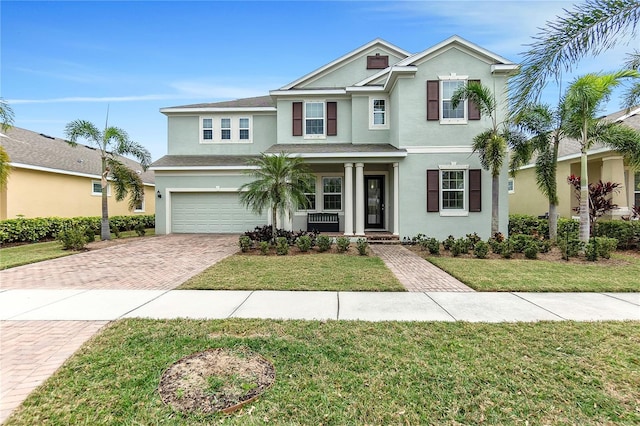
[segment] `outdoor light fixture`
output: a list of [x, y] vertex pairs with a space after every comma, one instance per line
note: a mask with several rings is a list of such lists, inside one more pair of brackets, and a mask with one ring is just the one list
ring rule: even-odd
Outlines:
[[162, 198], [162, 195], [160, 191], [158, 189], [157, 194], [157, 198], [160, 198], [158, 199]]

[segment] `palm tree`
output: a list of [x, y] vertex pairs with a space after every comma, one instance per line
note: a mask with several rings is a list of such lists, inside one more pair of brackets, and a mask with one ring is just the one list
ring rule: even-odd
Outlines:
[[292, 212], [294, 206], [308, 206], [308, 200], [305, 194], [311, 191], [309, 183], [313, 177], [303, 159], [296, 157], [290, 157], [284, 153], [277, 155], [263, 154], [259, 157], [249, 160], [248, 164], [253, 168], [247, 172], [255, 178], [252, 182], [242, 185], [240, 199], [241, 203], [250, 208], [257, 214], [261, 214], [265, 208], [271, 208], [272, 234], [274, 240], [276, 235], [278, 213]]
[[514, 124], [521, 133], [517, 133], [509, 139], [511, 150], [511, 161], [510, 166], [511, 174], [515, 175], [518, 169], [529, 162], [534, 155], [536, 156], [535, 170], [536, 182], [539, 189], [548, 200], [549, 204], [548, 212], [549, 216], [549, 238], [554, 241], [557, 237], [557, 225], [558, 221], [557, 208], [559, 202], [557, 191], [557, 164], [559, 144], [563, 134], [562, 117], [558, 110], [552, 110], [548, 105], [534, 104], [520, 111], [519, 115], [515, 117]]
[[110, 240], [110, 231], [108, 213], [107, 190], [107, 181], [110, 180], [114, 183], [116, 200], [121, 201], [129, 194], [129, 209], [132, 210], [144, 198], [144, 187], [141, 179], [137, 172], [126, 166], [118, 156], [130, 155], [139, 160], [142, 168], [146, 170], [151, 161], [151, 156], [148, 150], [137, 143], [130, 140], [128, 134], [120, 128], [105, 126], [104, 131], [100, 131], [93, 123], [83, 120], [76, 120], [67, 124], [65, 128], [65, 134], [70, 145], [75, 147], [79, 138], [85, 139], [97, 148], [101, 154], [102, 175], [102, 203], [101, 240]]
[[530, 46], [530, 50], [525, 53], [520, 73], [510, 80], [512, 114], [538, 99], [548, 79], [552, 77], [559, 81], [563, 71], [571, 71], [572, 65], [588, 55], [596, 55], [630, 39], [636, 35], [636, 28], [640, 20], [640, 2], [636, 0], [589, 0], [584, 3], [576, 6], [571, 10], [565, 10], [565, 15], [557, 17], [556, 21], [549, 21], [534, 38], [534, 42]]
[[492, 202], [491, 225], [491, 234], [494, 235], [499, 232], [499, 177], [507, 150], [507, 133], [499, 131], [499, 124], [497, 120], [498, 105], [495, 96], [488, 87], [475, 82], [471, 82], [455, 91], [451, 99], [452, 107], [456, 108], [460, 102], [466, 99], [475, 104], [482, 114], [490, 117], [493, 126], [473, 138], [473, 151], [479, 154], [481, 164], [484, 169], [490, 171], [492, 176]]
[[[13, 125], [14, 115], [12, 108], [9, 105], [4, 99], [0, 98], [0, 126], [2, 131], [6, 131]], [[9, 164], [10, 162], [10, 158], [4, 147], [0, 146], [0, 190], [6, 187], [11, 169]]]
[[580, 212], [580, 240], [588, 242], [590, 231], [587, 161], [587, 152], [594, 143], [599, 142], [619, 151], [631, 165], [635, 167], [640, 166], [640, 133], [618, 122], [609, 122], [596, 118], [602, 104], [607, 102], [613, 89], [620, 84], [622, 79], [640, 77], [640, 72], [629, 70], [609, 74], [591, 73], [576, 79], [567, 90], [563, 104], [566, 135], [579, 141], [581, 148], [581, 189]]

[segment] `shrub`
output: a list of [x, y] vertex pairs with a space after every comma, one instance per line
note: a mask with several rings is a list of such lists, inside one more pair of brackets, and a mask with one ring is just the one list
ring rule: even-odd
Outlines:
[[143, 224], [141, 223], [137, 223], [139, 224], [136, 224], [134, 229], [137, 235], [137, 236], [141, 237], [145, 235], [146, 234], [146, 230]]
[[251, 249], [252, 245], [252, 241], [248, 236], [244, 235], [243, 235], [239, 237], [239, 245], [241, 249], [241, 251], [246, 253], [247, 252]]
[[88, 226], [83, 226], [83, 227], [85, 231], [85, 235], [87, 243], [94, 242], [95, 240], [96, 235], [95, 230]]
[[585, 249], [585, 256], [588, 261], [592, 261], [593, 262], [597, 261], [598, 257], [598, 246], [597, 242], [595, 238], [592, 238], [590, 242], [586, 244]]
[[320, 235], [317, 237], [317, 241], [318, 249], [320, 252], [324, 252], [328, 251], [331, 247], [332, 243], [332, 239], [328, 236], [324, 235]]
[[468, 248], [469, 250], [473, 250], [475, 246], [475, 244], [481, 241], [481, 239], [478, 235], [478, 234], [474, 232], [473, 234], [468, 234], [466, 235], [466, 239], [468, 244]]
[[302, 235], [296, 239], [296, 244], [298, 248], [301, 252], [308, 252], [312, 245], [312, 240], [310, 236], [308, 235]]
[[615, 251], [618, 244], [618, 240], [614, 238], [600, 237], [596, 237], [595, 239], [597, 246], [597, 252], [600, 257], [607, 259], [611, 258], [611, 253]]
[[529, 235], [521, 234], [515, 234], [510, 237], [509, 240], [511, 243], [514, 251], [518, 253], [523, 253], [527, 246], [531, 244], [534, 240], [533, 236]]
[[538, 244], [534, 241], [533, 241], [527, 245], [524, 250], [524, 254], [527, 259], [537, 259], [538, 251]]
[[426, 240], [426, 247], [431, 255], [439, 255], [440, 253], [440, 242], [435, 238], [430, 238]]
[[500, 253], [502, 257], [506, 259], [510, 259], [512, 256], [514, 251], [513, 246], [510, 240], [508, 239], [501, 243], [500, 242], [501, 248]]
[[487, 257], [489, 249], [489, 244], [483, 241], [479, 241], [475, 243], [474, 252], [475, 257], [479, 258], [480, 259], [484, 259]]
[[583, 242], [576, 238], [569, 238], [568, 240], [565, 238], [558, 238], [558, 245], [561, 251], [563, 259], [567, 260], [571, 257], [576, 257], [583, 250], [584, 246]]
[[498, 240], [497, 238], [493, 237], [488, 240], [488, 244], [491, 249], [492, 252], [496, 254], [500, 254], [502, 250], [504, 244], [503, 241], [505, 240]]
[[266, 255], [267, 255], [270, 247], [270, 243], [267, 241], [262, 241], [258, 243], [261, 254]]
[[509, 226], [508, 224], [509, 235], [515, 235], [519, 234], [530, 235], [536, 234], [548, 238], [549, 233], [548, 230], [548, 219], [541, 219], [534, 216], [526, 215], [509, 215]]
[[461, 254], [468, 254], [468, 243], [466, 239], [464, 238], [458, 238], [460, 239], [456, 239], [451, 247], [451, 252], [454, 257], [456, 257], [460, 255]]
[[368, 243], [366, 239], [364, 238], [358, 238], [356, 242], [357, 252], [358, 250], [359, 255], [364, 256], [368, 255], [367, 254]]
[[277, 255], [287, 255], [289, 252], [289, 247], [290, 249], [289, 243], [286, 237], [277, 237], [276, 242], [276, 251]]
[[64, 250], [83, 250], [88, 242], [87, 231], [86, 227], [78, 225], [80, 226], [73, 226], [61, 231], [57, 236], [57, 240], [60, 241]]
[[612, 220], [598, 222], [594, 235], [597, 237], [603, 237], [614, 238], [618, 240], [618, 249], [628, 249], [640, 246], [640, 221], [630, 221]]
[[450, 235], [442, 242], [444, 250], [451, 250], [451, 249], [453, 245], [456, 240], [455, 239], [452, 235]]
[[337, 248], [339, 253], [343, 253], [347, 251], [348, 250], [350, 245], [350, 241], [349, 238], [345, 237], [337, 237], [336, 242]]

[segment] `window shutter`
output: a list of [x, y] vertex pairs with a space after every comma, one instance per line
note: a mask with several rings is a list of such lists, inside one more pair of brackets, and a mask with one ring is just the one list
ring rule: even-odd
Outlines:
[[[480, 111], [476, 103], [471, 101], [468, 101], [468, 119], [471, 120], [480, 120], [481, 116], [480, 115]], [[472, 83], [481, 84], [481, 80], [468, 80], [468, 83]]]
[[440, 171], [438, 170], [427, 170], [427, 212], [439, 212], [439, 199], [440, 185], [439, 181]]
[[302, 119], [303, 107], [302, 102], [293, 102], [292, 107], [292, 116], [293, 120], [292, 127], [292, 136], [303, 136], [303, 117]]
[[379, 54], [374, 55], [376, 56], [367, 56], [367, 69], [384, 69], [388, 67], [388, 56], [382, 56]]
[[337, 136], [337, 102], [326, 102], [327, 116], [327, 136]]
[[427, 80], [427, 120], [439, 120], [439, 108], [440, 104], [439, 91], [439, 80]]
[[469, 169], [469, 212], [481, 212], [481, 169]]

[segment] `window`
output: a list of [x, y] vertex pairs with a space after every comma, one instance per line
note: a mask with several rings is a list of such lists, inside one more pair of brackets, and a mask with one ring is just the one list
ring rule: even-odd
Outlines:
[[249, 119], [247, 118], [240, 118], [239, 121], [239, 139], [242, 140], [249, 140]]
[[307, 102], [305, 105], [305, 136], [314, 137], [319, 137], [324, 135], [324, 102]]
[[507, 186], [508, 188], [508, 193], [515, 193], [514, 179], [509, 177]]
[[143, 212], [145, 211], [145, 207], [144, 198], [138, 202], [135, 206], [134, 211], [137, 212]]
[[322, 181], [323, 183], [323, 206], [324, 210], [342, 210], [341, 200], [342, 201], [342, 177], [323, 177]]
[[[92, 195], [96, 195], [101, 196], [102, 194], [102, 186], [101, 181], [97, 180], [93, 180], [92, 183]], [[107, 195], [110, 196], [110, 192], [111, 186], [110, 184], [107, 184]]]
[[308, 182], [309, 192], [306, 192], [305, 195], [309, 203], [305, 206], [299, 206], [299, 210], [316, 210], [316, 182], [315, 177]]
[[441, 82], [442, 88], [441, 92], [442, 94], [442, 100], [441, 98], [442, 105], [441, 109], [442, 113], [442, 120], [454, 120], [458, 121], [466, 119], [465, 113], [466, 109], [466, 101], [459, 103], [455, 109], [452, 106], [451, 99], [456, 90], [465, 85], [465, 80], [446, 80]]
[[231, 138], [231, 119], [229, 118], [222, 118], [221, 121], [221, 139], [224, 140], [230, 140]]
[[206, 118], [202, 120], [202, 136], [203, 140], [212, 140], [213, 138], [213, 120], [209, 118]]
[[464, 210], [465, 206], [464, 200], [465, 198], [465, 170], [443, 170], [441, 177], [441, 190], [442, 210]]
[[634, 206], [636, 206], [640, 207], [640, 173], [635, 173], [634, 184]]
[[388, 129], [388, 99], [384, 98], [377, 98], [369, 97], [369, 104], [370, 112], [369, 125], [370, 129]]

